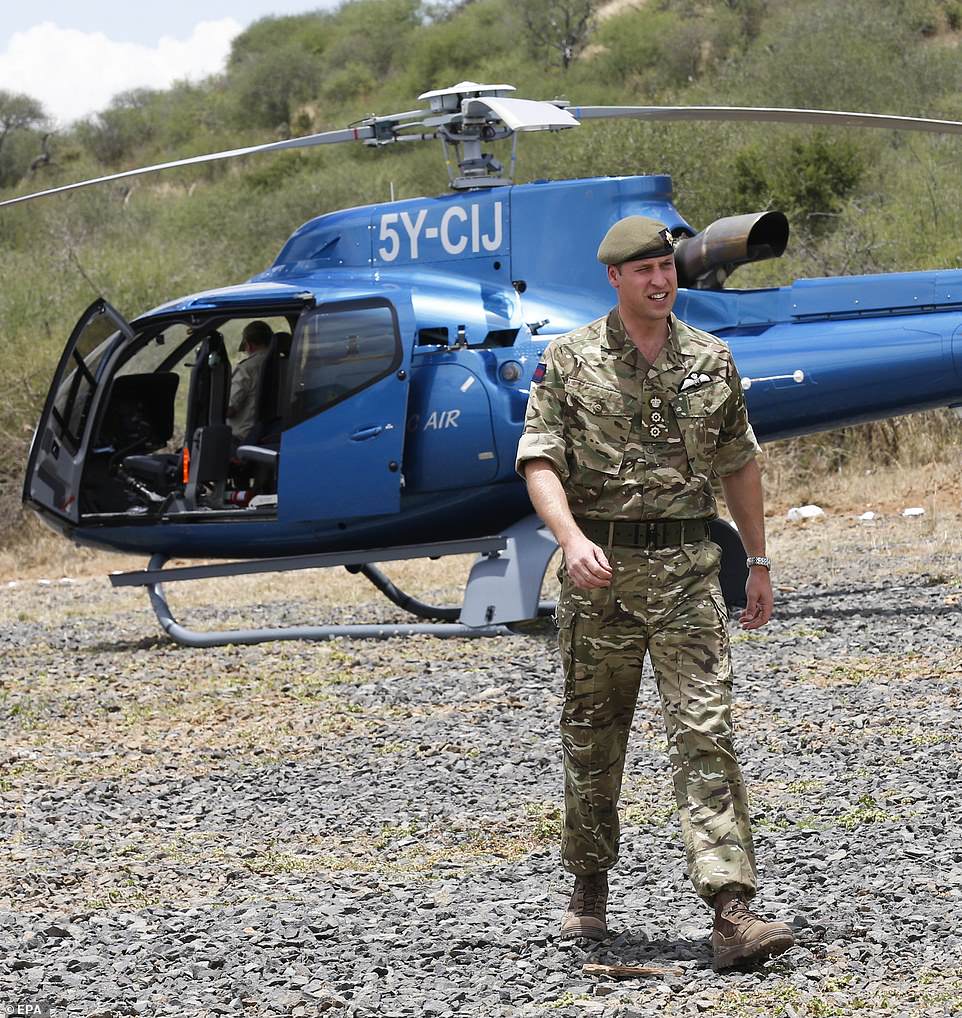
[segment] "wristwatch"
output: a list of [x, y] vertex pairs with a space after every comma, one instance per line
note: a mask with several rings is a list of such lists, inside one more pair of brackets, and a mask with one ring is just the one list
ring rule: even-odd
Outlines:
[[746, 561], [747, 567], [750, 568], [754, 566], [762, 566], [771, 571], [771, 559], [766, 556], [749, 556]]

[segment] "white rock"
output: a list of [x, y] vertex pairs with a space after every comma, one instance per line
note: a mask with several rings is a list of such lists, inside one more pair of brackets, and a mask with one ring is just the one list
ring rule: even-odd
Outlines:
[[859, 520], [868, 522], [872, 521], [876, 519], [876, 513], [872, 511], [867, 511], [859, 516]]
[[925, 515], [925, 509], [921, 507], [911, 507], [903, 510], [901, 514], [904, 517], [919, 517]]
[[477, 699], [492, 699], [500, 696], [504, 694], [509, 686], [506, 685], [499, 686], [491, 686], [484, 689], [476, 694]]
[[796, 522], [798, 521], [817, 518], [825, 515], [824, 510], [816, 505], [809, 504], [801, 507], [793, 507], [789, 509], [786, 517], [788, 521]]

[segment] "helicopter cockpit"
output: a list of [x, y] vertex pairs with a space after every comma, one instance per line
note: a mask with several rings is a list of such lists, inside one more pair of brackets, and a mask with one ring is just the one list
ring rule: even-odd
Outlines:
[[246, 356], [239, 348], [241, 334], [251, 317], [216, 318], [204, 323], [170, 322], [130, 345], [130, 352], [113, 373], [89, 448], [80, 488], [80, 515], [163, 515], [245, 509], [273, 514], [277, 501], [277, 456], [284, 417], [282, 395], [286, 388], [293, 322], [282, 316], [255, 319], [267, 323], [272, 335], [260, 367], [254, 393], [255, 423], [248, 435], [234, 435], [228, 417], [232, 372]]
[[[395, 311], [384, 299], [348, 300], [315, 308], [312, 294], [304, 293], [282, 305], [211, 307], [203, 312], [161, 309], [131, 325], [101, 300], [83, 316], [65, 350], [31, 454], [30, 495], [67, 520], [105, 526], [150, 521], [199, 521], [231, 517], [252, 520], [277, 518], [282, 436], [294, 432], [296, 445], [322, 412], [326, 424], [341, 411], [338, 404], [392, 374], [400, 363], [401, 349]], [[260, 341], [244, 375], [253, 385], [251, 410], [240, 429], [231, 379], [251, 351], [241, 347], [245, 330], [256, 321]], [[360, 441], [384, 427], [354, 428], [345, 439], [347, 451], [356, 459]], [[403, 417], [392, 425], [400, 434]], [[310, 435], [306, 454], [313, 455]]]

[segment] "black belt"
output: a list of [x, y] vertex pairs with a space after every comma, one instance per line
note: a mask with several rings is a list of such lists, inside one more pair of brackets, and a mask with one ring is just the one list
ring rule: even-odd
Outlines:
[[655, 520], [635, 522], [627, 521], [608, 521], [575, 517], [575, 521], [586, 537], [597, 544], [633, 547], [656, 548], [672, 547], [707, 540], [710, 533], [708, 521], [702, 520]]

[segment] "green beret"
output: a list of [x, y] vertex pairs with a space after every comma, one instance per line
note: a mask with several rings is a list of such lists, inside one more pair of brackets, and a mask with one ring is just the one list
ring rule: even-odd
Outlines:
[[662, 223], [644, 216], [634, 215], [619, 220], [607, 232], [600, 244], [597, 254], [598, 261], [607, 265], [617, 265], [627, 261], [659, 257], [674, 253], [674, 244], [670, 230]]

